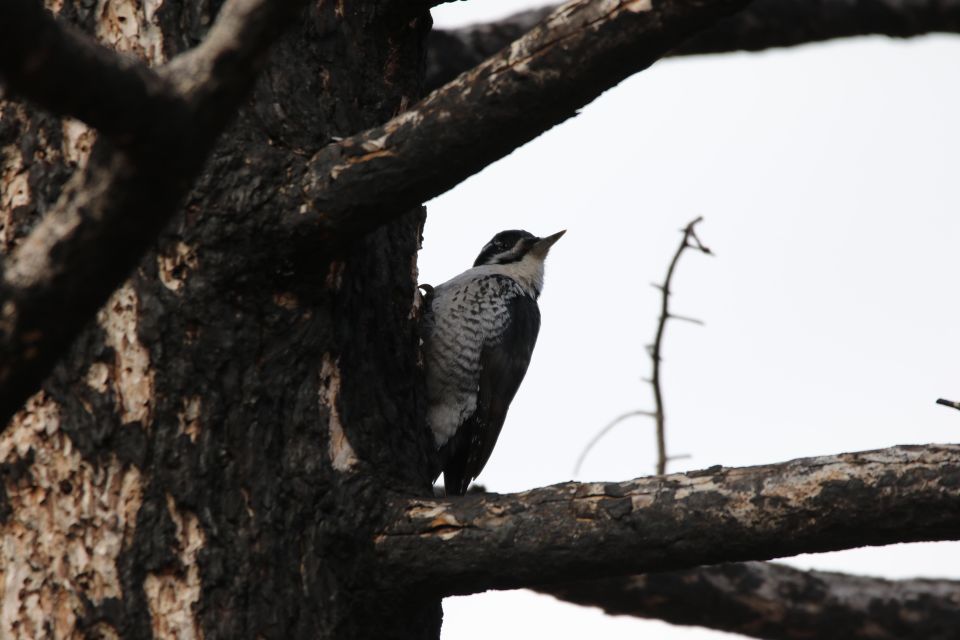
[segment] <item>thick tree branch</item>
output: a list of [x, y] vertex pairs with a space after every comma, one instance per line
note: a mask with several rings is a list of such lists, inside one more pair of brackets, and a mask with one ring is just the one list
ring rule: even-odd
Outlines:
[[[757, 0], [745, 9], [712, 25], [678, 47], [668, 55], [687, 55], [759, 50], [797, 45], [831, 39], [873, 34], [897, 37], [910, 37], [936, 32], [960, 32], [960, 0], [819, 0], [815, 2], [803, 0]], [[430, 36], [427, 63], [427, 87], [433, 90], [507, 46], [555, 9], [554, 5], [535, 10], [521, 12], [493, 23], [475, 25], [458, 29], [434, 31]]]
[[703, 471], [638, 479], [621, 483], [566, 483], [517, 494], [468, 496], [454, 500], [410, 500], [399, 503], [396, 519], [376, 540], [383, 569], [392, 579], [441, 594], [467, 594], [493, 588], [510, 588], [685, 568], [712, 563], [767, 559], [796, 554], [911, 541], [960, 539], [960, 445], [900, 446], [883, 450], [801, 459], [779, 464], [741, 468], [714, 467]]
[[165, 108], [131, 138], [97, 140], [86, 168], [71, 179], [56, 206], [4, 262], [0, 292], [0, 425], [5, 425], [10, 417], [35, 390], [68, 344], [134, 266], [180, 204], [220, 132], [232, 118], [239, 101], [251, 85], [271, 41], [300, 5], [302, 1], [231, 0], [224, 7], [206, 42], [197, 49], [173, 60], [161, 73], [178, 89], [175, 100], [161, 99], [152, 105]]
[[98, 129], [102, 134], [123, 137], [137, 134], [167, 108], [169, 102], [176, 99], [170, 87], [142, 63], [131, 57], [124, 56], [98, 44], [93, 39], [70, 26], [59, 22], [43, 8], [43, 3], [38, 0], [4, 0], [0, 5], [0, 79], [8, 93], [7, 97], [23, 97], [59, 115], [73, 116]]
[[568, 3], [505, 50], [427, 97], [408, 111], [381, 126], [325, 147], [311, 159], [304, 182], [304, 205], [286, 218], [291, 236], [306, 238], [313, 246], [320, 239], [363, 233], [444, 191], [562, 121], [622, 79], [649, 66], [694, 31], [744, 5], [746, 0], [578, 0]]
[[804, 571], [776, 563], [748, 562], [697, 568], [685, 571], [658, 573], [552, 585], [535, 588], [540, 592], [580, 605], [600, 607], [609, 614], [661, 619], [672, 624], [701, 626], [767, 640], [794, 640], [798, 638], [816, 638], [820, 640], [948, 640], [955, 638], [960, 624], [960, 582], [948, 580], [891, 580], [818, 571]]

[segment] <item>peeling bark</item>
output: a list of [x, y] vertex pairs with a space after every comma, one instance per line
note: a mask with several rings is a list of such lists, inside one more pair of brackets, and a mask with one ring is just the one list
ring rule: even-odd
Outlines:
[[169, 493], [166, 497], [169, 514], [176, 528], [176, 552], [180, 567], [176, 570], [168, 569], [147, 575], [143, 586], [150, 612], [153, 637], [186, 640], [203, 639], [203, 634], [194, 608], [200, 603], [202, 585], [199, 574], [198, 553], [205, 547], [205, 535], [195, 514], [178, 511], [173, 497]]
[[[903, 38], [939, 32], [960, 33], [960, 3], [956, 0], [857, 0], [852, 2], [843, 0], [756, 0], [741, 11], [722, 19], [680, 44], [666, 55], [694, 55], [744, 51], [759, 51], [772, 48], [793, 46], [832, 39], [866, 35], [881, 35]], [[429, 89], [436, 89], [476, 66], [520, 37], [560, 6], [552, 5], [515, 14], [494, 22], [447, 30], [436, 30], [431, 33], [428, 45], [426, 84]]]
[[[114, 351], [113, 373], [101, 371], [93, 373], [95, 383], [90, 385], [102, 393], [106, 393], [106, 380], [113, 381], [113, 394], [117, 401], [121, 421], [125, 424], [137, 423], [146, 429], [151, 426], [154, 389], [154, 374], [151, 367], [149, 351], [141, 342], [138, 335], [139, 313], [139, 303], [132, 285], [129, 281], [118, 289], [98, 314], [97, 319], [104, 333], [104, 344]], [[92, 377], [88, 373], [88, 383]]]
[[122, 550], [132, 542], [137, 514], [142, 502], [142, 474], [136, 467], [112, 458], [96, 466], [84, 460], [62, 429], [62, 408], [45, 394], [33, 397], [27, 411], [20, 415], [0, 438], [0, 477], [6, 497], [0, 510], [0, 576], [0, 637], [30, 640], [43, 637], [67, 638], [76, 633], [89, 608], [121, 596], [123, 589], [117, 564]]
[[329, 354], [325, 354], [322, 363], [320, 371], [320, 387], [319, 391], [321, 410], [328, 414], [327, 422], [329, 431], [328, 446], [328, 453], [330, 461], [334, 469], [341, 472], [351, 471], [358, 463], [356, 455], [345, 434], [338, 404], [342, 385], [340, 370]]
[[960, 624], [960, 585], [957, 581], [920, 579], [890, 580], [819, 571], [803, 571], [775, 563], [750, 562], [705, 567], [679, 572], [657, 573], [537, 587], [538, 591], [568, 602], [601, 608], [608, 614], [660, 619], [675, 624], [700, 626], [767, 640], [794, 640], [814, 638], [821, 640], [947, 640], [955, 638]]
[[164, 285], [172, 291], [176, 292], [181, 289], [190, 271], [197, 269], [199, 265], [196, 253], [191, 247], [182, 242], [177, 242], [167, 254], [158, 254], [158, 275]]
[[567, 483], [510, 495], [479, 495], [457, 500], [410, 500], [400, 503], [397, 518], [375, 541], [386, 578], [447, 595], [675, 569], [726, 561], [760, 560], [797, 554], [907, 541], [958, 539], [960, 535], [960, 445], [928, 445], [801, 459], [776, 465], [740, 468], [712, 468], [702, 471], [644, 478], [621, 483]]

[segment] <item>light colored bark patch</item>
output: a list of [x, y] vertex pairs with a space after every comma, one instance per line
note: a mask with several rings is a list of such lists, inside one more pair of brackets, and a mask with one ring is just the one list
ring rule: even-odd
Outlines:
[[145, 428], [151, 424], [153, 409], [154, 377], [150, 364], [149, 350], [139, 341], [137, 330], [139, 319], [139, 306], [137, 296], [129, 280], [117, 290], [97, 315], [98, 322], [105, 332], [105, 343], [115, 351], [113, 383], [122, 422], [126, 424], [140, 422]]
[[342, 472], [350, 471], [358, 461], [354, 451], [345, 434], [337, 405], [341, 387], [341, 375], [337, 363], [329, 354], [325, 354], [321, 365], [319, 391], [319, 399], [321, 407], [326, 408], [329, 416], [328, 422], [329, 436], [328, 454], [333, 468]]
[[200, 433], [201, 426], [200, 422], [201, 406], [201, 396], [191, 396], [184, 399], [182, 408], [178, 415], [179, 433], [186, 435], [190, 438], [191, 442], [196, 443]]
[[86, 165], [91, 150], [96, 137], [96, 132], [83, 122], [66, 117], [63, 122], [62, 128], [63, 138], [61, 151], [65, 160], [78, 167]]
[[627, 11], [636, 13], [653, 11], [652, 0], [633, 0], [626, 3], [624, 7]]
[[[410, 311], [408, 315], [408, 320], [413, 320], [418, 319], [421, 315], [424, 300], [419, 288], [415, 286], [413, 293], [413, 299]], [[419, 282], [419, 271], [418, 260], [419, 252], [422, 248], [422, 244], [418, 241], [417, 250], [413, 254], [411, 258], [410, 269], [410, 274], [411, 282], [415, 284]], [[418, 230], [418, 236], [422, 237], [422, 224]]]
[[195, 251], [189, 245], [178, 241], [171, 251], [158, 255], [158, 273], [162, 284], [172, 291], [177, 292], [181, 290], [190, 271], [194, 270], [200, 265]]
[[164, 0], [118, 0], [99, 0], [97, 8], [98, 17], [96, 35], [100, 41], [119, 51], [130, 53], [154, 65], [163, 64], [166, 60], [163, 50], [163, 35], [156, 14]]
[[205, 536], [196, 516], [189, 512], [177, 510], [173, 497], [167, 493], [167, 508], [176, 528], [177, 552], [182, 570], [148, 574], [144, 581], [144, 589], [151, 615], [153, 637], [180, 640], [201, 640], [203, 636], [202, 629], [193, 609], [200, 599], [201, 587], [197, 554], [205, 545]]
[[76, 620], [85, 612], [81, 595], [96, 604], [107, 598], [123, 597], [116, 562], [121, 549], [131, 541], [136, 526], [136, 515], [142, 502], [141, 475], [137, 468], [123, 465], [113, 457], [96, 468], [83, 460], [61, 429], [60, 407], [41, 393], [33, 397], [0, 438], [0, 461], [11, 463], [33, 459], [21, 477], [4, 479], [10, 514], [0, 531], [0, 637], [19, 640], [46, 637], [77, 637]]
[[94, 362], [89, 368], [85, 377], [85, 382], [89, 387], [102, 394], [107, 392], [108, 388], [110, 369], [104, 362]]
[[22, 171], [14, 175], [6, 186], [4, 206], [11, 208], [19, 207], [28, 204], [31, 200], [31, 194], [28, 182], [28, 175], [26, 171]]
[[15, 226], [14, 228], [13, 212], [14, 208], [29, 203], [31, 194], [29, 188], [27, 171], [24, 167], [23, 156], [14, 144], [0, 148], [0, 250], [7, 254], [13, 246]]
[[291, 292], [281, 292], [273, 294], [273, 303], [280, 307], [287, 310], [294, 310], [298, 308], [299, 304], [297, 296]]

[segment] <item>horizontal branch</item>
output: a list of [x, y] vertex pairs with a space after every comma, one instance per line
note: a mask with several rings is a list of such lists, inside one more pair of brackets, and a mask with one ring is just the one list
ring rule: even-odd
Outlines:
[[291, 236], [315, 242], [326, 237], [362, 234], [441, 193], [564, 120], [575, 115], [577, 110], [628, 76], [647, 67], [696, 30], [744, 5], [746, 0], [576, 0], [563, 6], [507, 49], [438, 90], [390, 122], [323, 148], [310, 160], [304, 182], [304, 205], [284, 220]]
[[567, 483], [510, 495], [485, 494], [450, 500], [415, 499], [397, 503], [397, 516], [375, 541], [384, 572], [402, 585], [447, 595], [688, 568], [704, 564], [767, 559], [797, 554], [912, 541], [960, 539], [960, 445], [927, 445], [801, 459], [779, 464], [740, 468], [713, 467], [703, 471], [642, 478], [620, 483]]
[[599, 607], [609, 614], [658, 619], [677, 625], [694, 625], [767, 640], [794, 640], [798, 638], [815, 638], [819, 640], [948, 640], [955, 638], [960, 624], [960, 581], [923, 579], [893, 580], [818, 571], [804, 571], [776, 563], [749, 562], [704, 567], [683, 571], [648, 574], [542, 586], [534, 590], [574, 604]]
[[[100, 137], [95, 144], [86, 167], [70, 179], [56, 205], [3, 263], [0, 281], [0, 425], [6, 425], [11, 416], [36, 389], [69, 343], [134, 267], [181, 203], [219, 134], [234, 115], [240, 99], [251, 86], [269, 44], [303, 2], [274, 2], [270, 0], [231, 0], [225, 4], [203, 45], [175, 59], [158, 73], [173, 88], [171, 96], [150, 97], [149, 117], [130, 138]], [[29, 81], [22, 91], [31, 96]]]
[[[675, 49], [668, 55], [689, 55], [761, 50], [840, 38], [872, 34], [896, 37], [910, 37], [936, 32], [960, 33], [960, 0], [820, 0], [816, 2], [805, 0], [756, 0], [745, 9], [712, 25]], [[557, 6], [548, 6], [540, 9], [521, 12], [495, 22], [448, 30], [437, 30], [431, 33], [428, 43], [426, 86], [431, 89], [439, 87], [508, 45], [548, 15]]]

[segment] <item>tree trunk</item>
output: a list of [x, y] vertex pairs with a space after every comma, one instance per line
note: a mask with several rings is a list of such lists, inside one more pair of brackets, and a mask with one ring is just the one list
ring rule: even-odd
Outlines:
[[[47, 382], [0, 438], [0, 533], [5, 541], [0, 559], [0, 636], [15, 638], [68, 637], [200, 638], [437, 637], [440, 618], [439, 599], [383, 592], [371, 575], [373, 533], [385, 525], [383, 505], [392, 491], [430, 493], [431, 446], [422, 421], [417, 329], [416, 253], [425, 214], [420, 207], [368, 236], [334, 251], [264, 245], [267, 230], [299, 205], [296, 169], [289, 157], [311, 154], [328, 142], [386, 121], [419, 97], [424, 40], [431, 21], [424, 6], [386, 2], [312, 3], [273, 50], [270, 63], [186, 202], [155, 248], [88, 327]], [[57, 199], [74, 168], [85, 163], [96, 134], [83, 125], [8, 101], [0, 104], [2, 250], [9, 253]], [[65, 0], [47, 5], [101, 41], [157, 66], [202, 40], [220, 4], [202, 1]]]
[[[434, 499], [429, 486], [436, 458], [424, 420], [415, 260], [425, 214], [418, 203], [437, 195], [568, 117], [612, 85], [669, 53], [764, 47], [870, 31], [900, 35], [957, 28], [956, 0], [943, 7], [899, 2], [890, 16], [865, 0], [852, 12], [808, 11], [805, 30], [783, 30], [797, 3], [784, 0], [678, 49], [689, 35], [746, 5], [746, 0], [573, 0], [505, 49], [419, 102], [429, 2], [285, 0], [47, 0], [50, 9], [80, 30], [68, 31], [31, 0], [0, 1], [0, 193], [0, 637], [261, 638], [437, 638], [441, 596], [494, 588], [541, 587], [568, 598], [644, 615], [647, 609], [618, 598], [637, 594], [635, 573], [875, 544], [960, 538], [959, 448], [949, 445], [907, 446], [748, 468], [717, 468], [619, 483], [562, 484], [517, 494]], [[809, 574], [841, 590], [819, 589], [812, 600], [859, 629], [865, 617], [862, 599], [840, 597], [855, 584], [915, 614], [914, 598], [938, 597], [926, 610], [937, 617], [953, 600], [950, 584], [925, 589]], [[790, 593], [797, 576], [761, 566], [768, 592], [787, 601], [710, 624], [782, 627], [778, 612], [808, 604]], [[871, 637], [900, 637], [904, 619], [874, 616], [868, 611]], [[299, 6], [304, 10], [272, 52], [264, 73], [264, 53]], [[581, 596], [600, 585], [570, 582], [607, 579], [604, 601]], [[25, 106], [18, 97], [96, 127]], [[4, 426], [57, 363], [42, 389]], [[923, 629], [951, 628], [946, 615]]]

